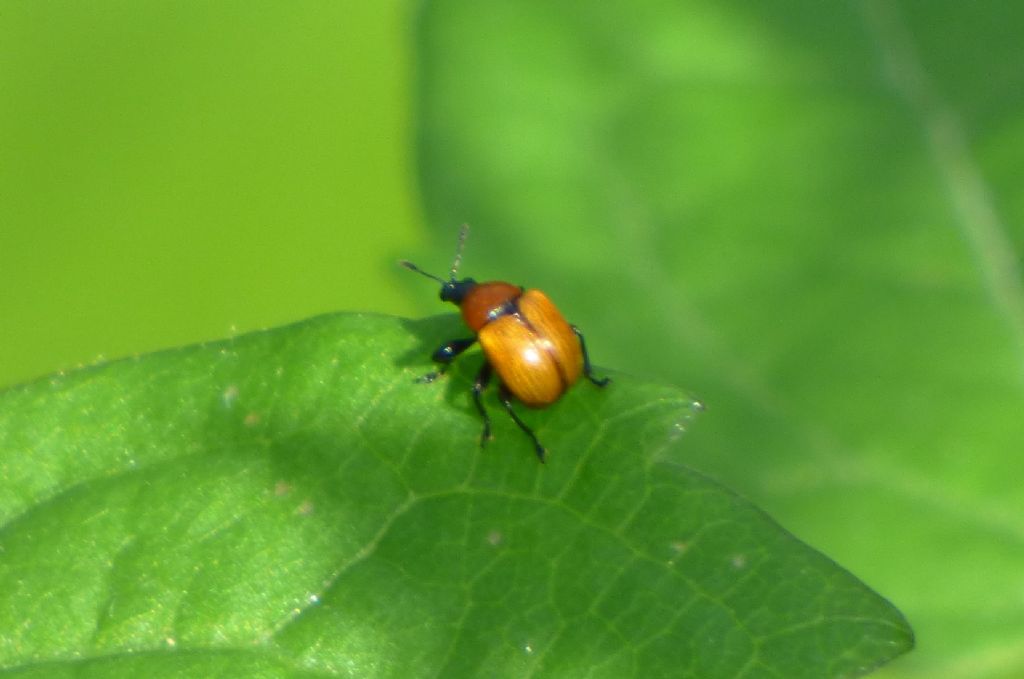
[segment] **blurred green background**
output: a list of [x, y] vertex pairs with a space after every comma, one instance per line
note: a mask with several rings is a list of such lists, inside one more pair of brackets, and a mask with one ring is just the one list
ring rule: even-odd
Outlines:
[[359, 309], [408, 314], [415, 308], [400, 289], [393, 259], [424, 240], [413, 167], [412, 60], [408, 4], [403, 2], [20, 2], [0, 1], [0, 300], [0, 385], [78, 364], [280, 324], [334, 309]]
[[690, 464], [733, 487], [893, 601], [916, 627], [919, 649], [879, 673], [879, 677], [1006, 678], [1024, 676], [1024, 486], [1019, 482], [1024, 424], [1024, 294], [1018, 262], [1024, 243], [1024, 5], [1008, 2], [714, 2], [706, 1], [518, 2], [37, 2], [1, 0], [0, 25], [0, 385], [78, 364], [247, 331], [341, 308], [411, 315], [440, 312], [433, 287], [393, 265], [402, 256], [440, 273], [448, 266], [459, 222], [473, 223], [463, 271], [543, 287], [586, 332], [596, 363], [690, 388], [709, 405], [689, 440]]

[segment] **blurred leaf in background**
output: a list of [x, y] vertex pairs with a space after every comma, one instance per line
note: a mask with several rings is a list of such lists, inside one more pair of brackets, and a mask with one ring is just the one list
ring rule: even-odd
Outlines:
[[277, 324], [332, 309], [344, 308], [409, 313], [392, 263], [420, 226], [412, 159], [409, 19], [407, 2], [139, 2], [115, 0], [88, 2], [5, 0], [0, 11], [0, 386], [83, 362], [179, 344]]
[[1024, 41], [1024, 7], [1018, 3], [893, 2], [580, 2], [439, 0], [427, 4], [419, 23], [421, 174], [429, 220], [448, 241], [461, 220], [478, 225], [463, 267], [467, 274], [508, 277], [556, 292], [570, 318], [586, 328], [595, 361], [694, 388], [709, 410], [693, 433], [690, 463], [740, 490], [896, 603], [914, 624], [920, 648], [878, 674], [882, 677], [1008, 678], [1024, 676], [1024, 487], [1018, 478], [1024, 430], [1024, 295], [1018, 263], [1024, 238]]

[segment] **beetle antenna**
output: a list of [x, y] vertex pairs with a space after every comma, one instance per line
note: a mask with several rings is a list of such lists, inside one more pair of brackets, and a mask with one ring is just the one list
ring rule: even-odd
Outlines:
[[460, 230], [456, 253], [450, 272], [450, 281], [446, 281], [421, 269], [410, 261], [406, 260], [399, 260], [400, 265], [410, 270], [425, 276], [444, 285], [454, 282], [457, 271], [461, 263], [463, 249], [468, 233], [469, 225], [464, 223]]
[[412, 271], [416, 272], [440, 283], [443, 285], [447, 285], [448, 281], [442, 279], [421, 269], [411, 262], [407, 260], [400, 260], [399, 263], [404, 267]]
[[468, 233], [469, 227], [468, 223], [464, 223], [461, 227], [459, 235], [456, 253], [450, 272], [450, 279], [454, 282], [457, 271], [460, 265], [464, 246]]

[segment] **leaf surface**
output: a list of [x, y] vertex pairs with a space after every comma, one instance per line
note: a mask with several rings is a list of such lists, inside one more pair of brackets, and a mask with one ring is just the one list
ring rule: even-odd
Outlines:
[[685, 467], [694, 403], [686, 393], [617, 375], [604, 391], [583, 383], [551, 409], [523, 413], [550, 450], [549, 464], [538, 464], [527, 441], [491, 399], [496, 439], [479, 450], [480, 423], [469, 396], [470, 357], [440, 383], [418, 384], [431, 348], [459, 331], [453, 315], [416, 321], [355, 314], [318, 317], [292, 326], [101, 365], [19, 386], [0, 395], [0, 668], [5, 676], [179, 676], [268, 677], [598, 676], [617, 677], [853, 676], [908, 648], [911, 633], [897, 610], [836, 565], [796, 540], [754, 507]]

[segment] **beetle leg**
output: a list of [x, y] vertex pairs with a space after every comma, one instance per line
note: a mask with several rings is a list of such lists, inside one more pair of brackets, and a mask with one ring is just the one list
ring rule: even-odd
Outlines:
[[480, 446], [483, 447], [490, 438], [490, 419], [482, 400], [482, 393], [489, 384], [492, 374], [492, 369], [490, 364], [485, 361], [479, 371], [474, 382], [473, 389], [473, 396], [475, 405], [483, 420], [484, 425], [481, 435]]
[[442, 364], [440, 368], [417, 379], [418, 382], [429, 383], [443, 375], [458, 356], [469, 348], [476, 342], [476, 337], [471, 338], [453, 340], [438, 348], [432, 355], [432, 360], [438, 363]]
[[518, 426], [523, 431], [529, 436], [534, 445], [536, 453], [541, 463], [545, 462], [546, 451], [537, 438], [533, 431], [516, 413], [513, 408], [511, 400], [511, 394], [503, 384], [499, 391], [499, 397], [509, 415]]
[[610, 378], [606, 377], [599, 379], [594, 377], [592, 373], [592, 369], [583, 334], [577, 326], [573, 325], [570, 327], [579, 340], [584, 363], [583, 370], [585, 377], [598, 387], [604, 387], [610, 382]]

